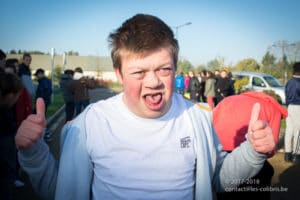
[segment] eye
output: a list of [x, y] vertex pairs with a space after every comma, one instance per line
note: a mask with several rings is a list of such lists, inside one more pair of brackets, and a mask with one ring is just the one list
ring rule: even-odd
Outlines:
[[142, 78], [144, 76], [145, 72], [143, 71], [134, 71], [136, 72], [132, 72], [131, 75], [134, 77], [138, 78]]
[[171, 74], [172, 70], [172, 68], [170, 67], [163, 67], [158, 70], [159, 75], [163, 76], [167, 76]]

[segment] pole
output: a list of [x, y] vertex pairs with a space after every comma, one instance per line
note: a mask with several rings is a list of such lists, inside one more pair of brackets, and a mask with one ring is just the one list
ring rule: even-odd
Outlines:
[[187, 26], [193, 24], [190, 22], [186, 22], [186, 23], [176, 26], [175, 27], [175, 32], [176, 38], [178, 41], [178, 36], [179, 28], [184, 27], [182, 26]]
[[64, 72], [66, 63], [66, 53], [64, 52], [62, 57], [63, 61], [62, 71]]

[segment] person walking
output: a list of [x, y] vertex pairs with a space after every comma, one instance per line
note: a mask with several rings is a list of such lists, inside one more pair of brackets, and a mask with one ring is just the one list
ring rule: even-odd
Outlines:
[[71, 90], [74, 97], [75, 107], [75, 111], [76, 111], [75, 115], [78, 116], [90, 103], [89, 89], [91, 89], [88, 79], [85, 77], [84, 77], [82, 68], [78, 67], [74, 70], [74, 79], [71, 85]]
[[38, 69], [37, 69], [34, 75], [37, 77], [38, 83], [37, 89], [36, 92], [36, 100], [37, 98], [41, 98], [44, 100], [45, 104], [45, 108], [46, 108], [45, 112], [47, 112], [47, 109], [49, 105], [51, 102], [52, 88], [52, 84], [51, 80], [46, 77], [44, 69], [40, 68]]
[[207, 71], [206, 74], [207, 77], [206, 78], [205, 89], [204, 94], [206, 97], [207, 102], [212, 110], [214, 107], [215, 88], [215, 84], [216, 80], [215, 81], [214, 75], [211, 71]]
[[63, 97], [65, 103], [65, 107], [66, 121], [67, 122], [73, 119], [74, 115], [75, 106], [73, 93], [72, 92], [72, 86], [74, 71], [69, 69], [64, 71], [64, 74], [61, 75], [60, 82], [60, 87]]
[[300, 161], [300, 126], [300, 122], [299, 118], [300, 114], [300, 62], [296, 62], [293, 66], [293, 74], [292, 78], [288, 81], [285, 87], [286, 103], [288, 107], [288, 116], [286, 122], [286, 130], [284, 139], [285, 147], [285, 161], [299, 163]]
[[[38, 84], [36, 92], [36, 101], [38, 98], [42, 98], [45, 104], [45, 114], [46, 114], [48, 106], [49, 106], [51, 102], [52, 90], [52, 82], [45, 76], [45, 72], [44, 69], [40, 68], [36, 70], [35, 74], [36, 78], [37, 76]], [[45, 127], [44, 139], [49, 142], [50, 141], [52, 140], [52, 134], [49, 129], [48, 127]], [[36, 109], [35, 107], [35, 111], [36, 113]]]

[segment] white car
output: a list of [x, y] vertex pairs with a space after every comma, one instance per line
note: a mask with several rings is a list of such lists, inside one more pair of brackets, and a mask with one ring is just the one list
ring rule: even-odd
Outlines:
[[233, 71], [232, 74], [234, 79], [236, 80], [241, 79], [245, 77], [247, 77], [249, 81], [248, 84], [243, 87], [243, 88], [252, 90], [256, 91], [271, 90], [275, 92], [281, 99], [282, 104], [285, 104], [286, 102], [285, 92], [285, 88], [276, 78], [271, 75], [262, 73], [241, 71], [242, 72]]

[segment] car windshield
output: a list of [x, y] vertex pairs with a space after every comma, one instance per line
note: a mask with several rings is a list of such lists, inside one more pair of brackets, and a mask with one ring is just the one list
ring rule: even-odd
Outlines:
[[268, 84], [272, 87], [283, 87], [283, 85], [275, 78], [271, 76], [264, 76], [264, 78]]

